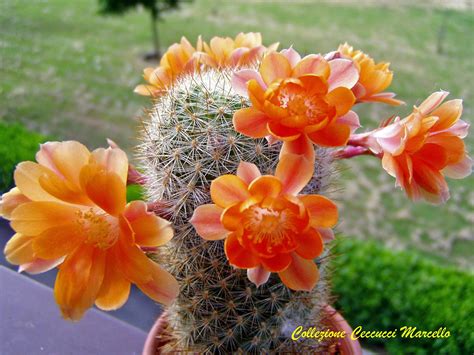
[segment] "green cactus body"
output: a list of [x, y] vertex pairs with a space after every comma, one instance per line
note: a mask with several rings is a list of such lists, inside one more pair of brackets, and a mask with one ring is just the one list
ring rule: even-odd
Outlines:
[[[241, 135], [234, 130], [232, 122], [233, 112], [250, 104], [233, 91], [230, 79], [232, 72], [211, 70], [201, 73], [184, 76], [163, 96], [156, 101], [148, 119], [144, 123], [142, 143], [139, 149], [139, 156], [143, 170], [147, 178], [147, 193], [150, 202], [159, 201], [160, 213], [167, 215], [175, 226], [175, 237], [156, 257], [178, 280], [181, 286], [180, 296], [167, 311], [171, 341], [167, 344], [169, 351], [185, 351], [211, 353], [225, 353], [242, 352], [249, 353], [288, 352], [303, 349], [317, 350], [320, 345], [314, 338], [301, 342], [291, 341], [291, 333], [298, 325], [322, 327], [319, 323], [321, 307], [327, 303], [328, 291], [325, 263], [327, 253], [317, 260], [322, 278], [312, 292], [294, 292], [283, 285], [277, 274], [272, 274], [268, 282], [258, 288], [247, 279], [246, 271], [233, 268], [228, 262], [224, 252], [223, 241], [206, 241], [197, 235], [189, 221], [195, 208], [210, 201], [209, 187], [212, 180], [224, 174], [235, 174], [240, 160], [256, 164], [263, 174], [272, 174], [278, 161], [280, 144], [269, 145], [266, 139], [254, 139]], [[331, 170], [331, 157], [326, 151], [320, 151], [316, 162], [315, 175], [304, 193], [319, 193], [327, 187]]]

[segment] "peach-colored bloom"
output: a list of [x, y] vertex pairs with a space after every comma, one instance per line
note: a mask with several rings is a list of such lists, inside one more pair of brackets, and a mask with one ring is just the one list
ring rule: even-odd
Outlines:
[[172, 238], [173, 232], [170, 223], [148, 212], [145, 202], [137, 201], [126, 204], [126, 186], [128, 159], [121, 149], [97, 149], [91, 153], [86, 147], [75, 141], [62, 142], [50, 142], [43, 144], [36, 156], [37, 162], [21, 162], [14, 172], [16, 187], [1, 197], [0, 214], [9, 220], [16, 233], [8, 242], [4, 252], [9, 263], [20, 265], [20, 270], [34, 273], [43, 272], [59, 265], [59, 270], [54, 289], [55, 298], [65, 318], [77, 320], [95, 303], [100, 309], [111, 310], [121, 307], [128, 298], [131, 283], [136, 284], [143, 292], [156, 301], [169, 304], [178, 294], [178, 283], [172, 276], [147, 257], [139, 247], [162, 245]]
[[404, 102], [396, 99], [394, 100], [395, 94], [391, 92], [382, 92], [391, 84], [393, 76], [393, 72], [389, 69], [390, 63], [385, 62], [375, 63], [371, 57], [359, 50], [354, 50], [353, 47], [346, 43], [339, 46], [338, 51], [344, 58], [348, 58], [354, 61], [359, 71], [359, 79], [353, 90], [358, 102], [381, 102], [393, 105], [399, 105]]
[[329, 147], [345, 145], [351, 132], [359, 126], [358, 117], [351, 109], [355, 102], [355, 97], [351, 90], [358, 80], [358, 72], [352, 61], [345, 59], [337, 59], [327, 62], [321, 55], [309, 55], [303, 58], [292, 48], [278, 52], [271, 52], [264, 56], [258, 71], [247, 68], [236, 73], [233, 78], [233, 85], [238, 94], [250, 97], [251, 107], [238, 110], [233, 119], [235, 129], [242, 134], [256, 138], [268, 136], [284, 141], [282, 153], [304, 154], [310, 161], [315, 154], [311, 143]]
[[139, 85], [135, 88], [135, 92], [141, 95], [157, 97], [161, 95], [163, 91], [173, 83], [179, 75], [189, 72], [198, 71], [203, 67], [221, 68], [230, 67], [237, 67], [253, 65], [261, 58], [266, 51], [276, 50], [278, 43], [272, 45], [267, 48], [263, 46], [261, 34], [252, 32], [248, 33], [239, 33], [235, 39], [228, 37], [213, 37], [208, 44], [199, 37], [195, 47], [183, 36], [179, 44], [176, 43], [170, 46], [160, 61], [160, 65], [156, 68], [146, 68], [144, 71], [144, 79], [149, 83], [144, 85]]
[[205, 52], [208, 56], [205, 60], [208, 65], [215, 68], [232, 67], [238, 67], [252, 65], [256, 63], [263, 55], [267, 51], [272, 51], [277, 49], [278, 43], [270, 45], [268, 49], [262, 44], [262, 37], [260, 33], [251, 33], [239, 33], [235, 39], [228, 37], [215, 37], [210, 40], [209, 45], [206, 43], [203, 44]]
[[310, 163], [301, 155], [286, 154], [282, 156], [276, 169], [275, 176], [267, 175], [262, 176], [256, 166], [245, 162], [241, 162], [236, 175], [224, 175], [214, 180], [211, 185], [211, 197], [214, 204], [200, 205], [194, 212], [191, 222], [200, 236], [207, 240], [218, 240], [225, 239], [225, 252], [230, 264], [238, 268], [248, 269], [248, 278], [258, 286], [267, 281], [271, 272], [277, 272], [285, 285], [294, 290], [311, 290], [317, 283], [319, 276], [317, 267], [313, 260], [323, 252], [323, 238], [332, 238], [332, 227], [337, 223], [337, 206], [327, 198], [317, 195], [298, 195], [311, 178], [313, 171]]
[[135, 92], [141, 95], [155, 97], [160, 95], [169, 86], [170, 86], [179, 75], [186, 72], [190, 72], [196, 69], [199, 56], [203, 46], [201, 37], [198, 37], [196, 47], [193, 47], [189, 41], [184, 37], [182, 37], [180, 43], [175, 43], [169, 47], [161, 59], [159, 67], [153, 68], [151, 67], [144, 69], [144, 79], [148, 84], [139, 85], [135, 88]]
[[472, 161], [467, 155], [463, 139], [467, 134], [469, 125], [460, 119], [462, 112], [462, 100], [452, 100], [442, 103], [449, 93], [444, 91], [438, 91], [429, 96], [419, 107], [415, 107], [413, 113], [402, 120], [397, 119], [391, 124], [372, 133], [366, 138], [370, 147], [374, 152], [382, 154], [382, 163], [385, 170], [397, 179], [397, 184], [403, 188], [411, 199], [416, 200], [423, 198], [433, 203], [444, 203], [449, 197], [449, 190], [444, 176], [459, 179], [468, 176], [472, 170]]

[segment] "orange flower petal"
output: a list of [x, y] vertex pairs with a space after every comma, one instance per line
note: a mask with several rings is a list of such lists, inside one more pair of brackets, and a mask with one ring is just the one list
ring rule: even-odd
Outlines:
[[351, 128], [347, 125], [334, 122], [318, 131], [314, 132], [308, 134], [309, 139], [314, 143], [326, 147], [333, 147], [342, 146], [346, 144], [349, 139]]
[[227, 236], [228, 232], [224, 227], [221, 222], [221, 216], [225, 209], [213, 204], [206, 204], [197, 207], [194, 212], [190, 222], [194, 227], [199, 236], [207, 240], [218, 240], [223, 239]]
[[267, 270], [271, 272], [280, 272], [284, 270], [289, 266], [292, 261], [292, 257], [288, 254], [279, 254], [274, 257], [268, 258], [260, 258], [263, 267]]
[[90, 164], [81, 169], [81, 184], [87, 195], [95, 204], [111, 215], [116, 216], [124, 211], [126, 203], [126, 186], [118, 175], [112, 172], [109, 172], [97, 164]]
[[37, 274], [49, 271], [50, 270], [61, 264], [64, 260], [64, 258], [55, 259], [51, 260], [47, 260], [38, 258], [36, 258], [32, 261], [24, 264], [21, 264], [18, 270], [18, 272], [26, 272], [30, 274]]
[[147, 81], [149, 81], [151, 76], [151, 75], [155, 69], [156, 68], [150, 67], [148, 67], [143, 70], [143, 78]]
[[151, 270], [148, 257], [145, 254], [134, 242], [132, 229], [126, 218], [120, 217], [120, 237], [117, 243], [110, 249], [109, 249], [113, 256], [115, 265], [117, 265], [120, 269], [122, 274], [131, 282], [136, 284], [140, 283], [144, 284], [148, 282], [152, 279]]
[[234, 175], [223, 175], [212, 181], [210, 190], [211, 194], [212, 201], [217, 205], [223, 208], [228, 207], [236, 203], [246, 200], [250, 196], [246, 184], [243, 180], [238, 177]]
[[151, 274], [151, 280], [145, 283], [137, 283], [137, 287], [144, 293], [149, 297], [159, 303], [169, 306], [175, 299], [179, 293], [179, 285], [176, 279], [172, 275], [162, 268], [157, 264], [148, 259], [147, 259], [150, 266]]
[[344, 59], [336, 59], [329, 61], [330, 69], [330, 76], [328, 80], [329, 86], [329, 92], [338, 87], [345, 87], [351, 89], [357, 82], [359, 78], [359, 73], [357, 68], [352, 60]]
[[59, 200], [48, 193], [41, 187], [39, 183], [39, 179], [42, 175], [46, 174], [52, 171], [47, 168], [39, 164], [32, 162], [27, 161], [19, 163], [17, 166], [14, 173], [14, 177], [15, 183], [18, 188], [25, 196], [31, 200], [36, 201], [57, 201]]
[[285, 141], [282, 146], [280, 153], [280, 157], [287, 154], [301, 155], [305, 157], [309, 162], [314, 161], [315, 157], [315, 152], [313, 144], [307, 137], [306, 135], [300, 135], [300, 137], [292, 141]]
[[63, 142], [49, 142], [42, 144], [40, 150], [36, 155], [36, 160], [42, 165], [57, 173], [58, 175], [63, 177], [70, 182], [79, 187], [79, 177], [81, 168], [87, 164], [89, 160], [90, 154], [89, 150], [81, 143], [74, 141], [65, 141]]
[[263, 80], [268, 85], [278, 79], [284, 79], [290, 77], [292, 69], [290, 64], [287, 58], [283, 54], [276, 52], [270, 52], [263, 57], [259, 70]]
[[269, 278], [271, 273], [260, 266], [256, 266], [258, 267], [252, 268], [247, 270], [247, 275], [249, 280], [255, 284], [258, 287], [263, 284], [267, 282]]
[[251, 69], [243, 69], [236, 72], [232, 77], [232, 86], [236, 93], [242, 96], [248, 96], [247, 88], [250, 80], [254, 79], [256, 84], [261, 88], [266, 86], [258, 71]]
[[248, 95], [253, 107], [261, 111], [263, 106], [262, 106], [265, 100], [265, 92], [263, 88], [265, 84], [263, 82], [261, 83], [256, 80], [250, 80], [247, 85]]
[[320, 55], [316, 55], [312, 54], [305, 57], [297, 64], [293, 70], [293, 77], [299, 77], [308, 74], [312, 74], [320, 76], [326, 80], [328, 79], [330, 72], [330, 67], [327, 61]]
[[[447, 150], [440, 145], [427, 143], [422, 146], [414, 155], [413, 158], [422, 160], [433, 168], [437, 170], [441, 170], [447, 166], [449, 162], [448, 157]], [[452, 137], [457, 138], [456, 143], [460, 142], [458, 151], [452, 153], [456, 156], [457, 161], [464, 155], [464, 143], [458, 137]]]
[[448, 177], [451, 178], [456, 179], [460, 179], [464, 178], [468, 176], [472, 173], [473, 163], [472, 159], [469, 156], [465, 155], [460, 161], [454, 164], [452, 164], [443, 169], [443, 174]]
[[154, 86], [150, 85], [146, 85], [140, 84], [142, 85], [137, 85], [134, 90], [134, 93], [144, 96], [158, 96], [159, 94], [162, 90], [158, 89]]
[[335, 237], [334, 232], [331, 228], [316, 228], [318, 232], [321, 236], [322, 240], [326, 243], [331, 241], [334, 240]]
[[463, 109], [462, 100], [459, 99], [455, 100], [451, 100], [444, 103], [432, 112], [430, 115], [439, 117], [439, 119], [436, 123], [432, 128], [433, 132], [442, 130], [450, 128], [460, 117], [462, 114]]
[[442, 91], [435, 92], [431, 94], [428, 98], [424, 100], [420, 106], [416, 109], [423, 115], [427, 115], [431, 112], [442, 103], [445, 98], [449, 95], [449, 92], [441, 90]]
[[284, 55], [288, 60], [292, 68], [294, 68], [298, 63], [301, 59], [301, 57], [299, 53], [292, 47], [291, 47], [287, 49], [283, 49], [280, 53]]
[[45, 259], [57, 259], [73, 252], [75, 248], [83, 242], [85, 236], [78, 234], [79, 230], [77, 224], [71, 224], [69, 225], [63, 225], [51, 228], [43, 232], [34, 238], [33, 243], [33, 249], [36, 256]]
[[194, 47], [191, 44], [186, 38], [187, 37], [182, 36], [180, 42], [182, 50], [189, 56], [191, 56], [195, 51]]
[[92, 203], [88, 198], [76, 185], [72, 183], [67, 180], [60, 177], [51, 171], [47, 171], [42, 175], [38, 179], [39, 184], [44, 191], [62, 201], [67, 202], [74, 204], [88, 205]]
[[168, 68], [163, 67], [159, 67], [155, 69], [152, 69], [152, 71], [148, 72], [148, 76], [145, 76], [145, 80], [146, 80], [156, 89], [164, 88], [169, 85], [172, 81], [172, 74]]
[[318, 95], [326, 94], [328, 91], [328, 86], [326, 81], [322, 77], [315, 75], [311, 74], [307, 74], [298, 78], [303, 85], [306, 91], [312, 94], [320, 94]]
[[[379, 147], [371, 147], [373, 149], [378, 149], [380, 147], [383, 151], [389, 153], [393, 155], [398, 155], [403, 152], [407, 143], [408, 132], [407, 127], [399, 122], [395, 122], [379, 130], [374, 132], [373, 136], [378, 144]], [[410, 143], [413, 144], [413, 138]]]
[[233, 50], [229, 56], [228, 61], [229, 65], [234, 67], [238, 66], [241, 61], [245, 62], [250, 50], [247, 48], [237, 48]]
[[71, 223], [77, 218], [77, 208], [59, 203], [48, 201], [42, 202], [36, 201], [34, 202], [27, 202], [17, 207], [13, 212], [11, 216], [11, 225], [14, 230], [22, 234], [35, 236], [40, 234], [47, 229]]
[[286, 154], [281, 157], [279, 162], [276, 168], [275, 175], [282, 183], [283, 189], [282, 193], [286, 193], [290, 195], [297, 195], [307, 184], [310, 180], [313, 174], [313, 162], [309, 162], [304, 156], [291, 154]]
[[106, 171], [115, 173], [121, 180], [125, 185], [127, 181], [128, 169], [128, 160], [127, 156], [124, 151], [118, 148], [98, 148], [92, 152], [91, 157], [91, 163], [96, 163], [104, 168]]
[[442, 204], [446, 202], [450, 197], [449, 188], [448, 190], [447, 184], [444, 189], [439, 192], [441, 193], [432, 193], [425, 190], [420, 186], [419, 191], [419, 195], [426, 201], [436, 205]]
[[430, 193], [441, 196], [448, 191], [447, 183], [441, 173], [425, 163], [419, 160], [413, 160], [413, 167], [414, 165], [413, 176], [414, 180], [425, 190]]
[[56, 280], [54, 290], [55, 299], [58, 304], [65, 319], [78, 320], [82, 317], [86, 310], [92, 307], [101, 287], [104, 276], [106, 256], [106, 252], [90, 246], [85, 245], [76, 249], [73, 253], [69, 255], [61, 265]]
[[350, 89], [343, 87], [338, 87], [333, 90], [327, 94], [326, 98], [329, 104], [335, 107], [337, 116], [342, 116], [349, 112], [352, 107], [355, 103], [356, 100], [354, 95]]
[[272, 97], [271, 96], [273, 95], [268, 95], [268, 97], [265, 101], [263, 105], [263, 110], [269, 118], [269, 122], [275, 122], [275, 123], [285, 119], [291, 119], [291, 115], [290, 117], [287, 109], [280, 106], [279, 102]]
[[338, 210], [336, 205], [332, 201], [325, 197], [318, 195], [301, 195], [297, 197], [303, 203], [309, 214], [310, 218], [310, 223], [312, 227], [320, 227], [329, 228], [334, 227], [338, 220]]
[[259, 202], [264, 200], [265, 198], [270, 197], [274, 198], [279, 196], [279, 195], [282, 190], [282, 184], [279, 179], [273, 176], [265, 175], [258, 178], [252, 182], [249, 186], [248, 190], [254, 199]]
[[31, 200], [21, 193], [21, 192], [16, 186], [9, 191], [3, 194], [0, 199], [0, 216], [6, 219], [10, 219], [11, 214], [16, 207], [22, 204], [27, 202], [31, 202]]
[[246, 184], [249, 184], [257, 178], [261, 176], [261, 174], [257, 166], [254, 164], [241, 161], [237, 169], [237, 176], [243, 180]]
[[183, 71], [189, 58], [189, 57], [183, 49], [181, 45], [176, 43], [171, 45], [165, 54], [162, 59], [163, 65], [160, 60], [160, 64], [166, 68], [166, 63], [170, 67], [171, 71], [176, 75]]
[[392, 176], [396, 178], [396, 186], [404, 187], [405, 189], [405, 185], [407, 181], [407, 179], [405, 179], [403, 171], [398, 162], [392, 155], [388, 153], [384, 153], [383, 157], [382, 158], [382, 166], [387, 173]]
[[319, 273], [318, 269], [316, 265], [313, 261], [302, 258], [295, 253], [291, 253], [292, 261], [289, 267], [283, 271], [278, 273], [283, 283], [289, 288], [296, 291], [311, 291], [319, 280]]
[[242, 247], [238, 240], [237, 236], [232, 232], [225, 240], [224, 249], [225, 247], [225, 252], [230, 264], [236, 267], [241, 268], [252, 268], [256, 267], [260, 265], [260, 261], [258, 257], [249, 250]]
[[233, 40], [230, 38], [213, 37], [210, 41], [210, 49], [215, 57], [218, 58], [219, 65], [225, 64], [224, 63], [224, 61], [229, 57], [231, 49], [232, 49], [233, 45]]
[[299, 129], [289, 127], [281, 125], [281, 124], [275, 121], [270, 121], [267, 125], [268, 132], [280, 140], [287, 141], [291, 141], [296, 139], [300, 137], [301, 133]]
[[383, 92], [385, 93], [381, 93], [365, 97], [358, 99], [359, 102], [379, 102], [395, 106], [399, 106], [400, 105], [405, 104], [405, 102], [401, 100], [395, 99], [396, 94], [391, 92]]
[[115, 310], [123, 306], [128, 299], [131, 286], [130, 282], [121, 274], [118, 267], [114, 263], [113, 258], [108, 257], [103, 281], [95, 303], [98, 308], [108, 311]]
[[225, 238], [229, 231], [234, 231], [238, 230], [242, 227], [241, 222], [242, 222], [241, 203], [237, 203], [237, 204], [230, 206], [226, 208], [221, 216], [221, 223], [223, 227], [226, 231]]
[[262, 138], [269, 134], [267, 127], [268, 117], [263, 113], [254, 108], [250, 107], [237, 110], [234, 114], [233, 119], [233, 124], [236, 131], [250, 137], [255, 138]]
[[6, 244], [4, 250], [5, 257], [8, 262], [12, 264], [17, 265], [28, 263], [35, 259], [34, 252], [32, 246], [32, 241], [33, 237], [24, 235], [17, 232]]
[[148, 247], [159, 246], [165, 244], [173, 237], [173, 230], [170, 222], [157, 216], [153, 212], [148, 212], [146, 203], [142, 201], [134, 201], [128, 204], [124, 212], [124, 216], [128, 220], [135, 235], [135, 243], [141, 246], [150, 246]]
[[311, 228], [306, 231], [298, 234], [298, 241], [299, 245], [295, 251], [298, 255], [305, 259], [313, 259], [320, 255], [324, 249], [323, 242], [321, 235], [314, 229]]

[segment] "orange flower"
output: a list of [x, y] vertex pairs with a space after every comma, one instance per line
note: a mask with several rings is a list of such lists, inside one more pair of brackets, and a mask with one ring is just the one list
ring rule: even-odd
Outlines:
[[338, 51], [344, 58], [348, 58], [354, 61], [359, 71], [359, 80], [353, 89], [353, 90], [358, 102], [381, 102], [393, 105], [399, 105], [404, 102], [396, 99], [394, 100], [395, 94], [390, 92], [382, 92], [391, 84], [393, 76], [393, 72], [389, 70], [390, 63], [382, 62], [376, 64], [371, 57], [359, 50], [355, 50], [346, 43], [339, 46]]
[[178, 283], [172, 276], [148, 258], [139, 247], [161, 246], [172, 238], [173, 232], [170, 223], [148, 212], [145, 202], [137, 201], [126, 204], [126, 186], [128, 159], [121, 149], [97, 149], [91, 153], [86, 147], [75, 141], [62, 142], [50, 142], [43, 145], [36, 156], [37, 162], [23, 162], [18, 165], [14, 174], [16, 187], [1, 197], [0, 214], [11, 221], [11, 226], [17, 232], [8, 242], [5, 248], [5, 256], [10, 263], [20, 265], [20, 270], [34, 273], [43, 272], [59, 265], [59, 270], [54, 289], [55, 298], [65, 318], [77, 320], [95, 303], [100, 309], [113, 310], [122, 306], [128, 298], [131, 283], [136, 284], [143, 292], [156, 301], [169, 304], [178, 294]]
[[216, 240], [225, 239], [225, 252], [230, 263], [237, 268], [248, 269], [248, 278], [258, 286], [267, 281], [271, 272], [277, 272], [285, 285], [294, 290], [311, 290], [317, 283], [319, 276], [317, 267], [313, 260], [323, 252], [323, 237], [329, 238], [333, 235], [331, 229], [337, 222], [337, 208], [333, 202], [323, 196], [315, 195], [297, 195], [311, 179], [313, 171], [310, 164], [303, 156], [288, 154], [282, 156], [274, 176], [268, 175], [261, 176], [257, 166], [241, 161], [236, 175], [224, 175], [214, 180], [211, 185], [211, 197], [214, 204], [200, 205], [194, 212], [191, 222], [200, 236], [207, 240]]
[[239, 67], [245, 65], [253, 65], [261, 58], [266, 51], [272, 51], [277, 49], [278, 43], [273, 44], [267, 49], [262, 43], [262, 37], [260, 33], [239, 33], [235, 39], [228, 37], [216, 37], [212, 38], [209, 44], [204, 43], [205, 52], [208, 56], [207, 64], [212, 67], [218, 68], [229, 67]]
[[237, 110], [233, 119], [235, 129], [242, 134], [256, 138], [267, 136], [284, 141], [282, 153], [304, 154], [310, 161], [315, 156], [311, 142], [323, 146], [331, 147], [345, 145], [351, 132], [359, 126], [357, 115], [350, 110], [356, 101], [351, 89], [358, 80], [357, 70], [352, 62], [346, 59], [336, 59], [329, 62], [319, 55], [309, 55], [302, 59], [293, 48], [279, 52], [271, 52], [264, 56], [258, 72], [250, 69], [245, 69], [236, 73], [233, 78], [233, 86], [239, 94], [249, 97], [252, 107]]
[[449, 197], [449, 190], [444, 176], [459, 179], [468, 176], [472, 170], [472, 161], [467, 155], [463, 139], [467, 134], [469, 125], [460, 119], [462, 112], [462, 100], [452, 100], [441, 104], [449, 93], [444, 91], [438, 91], [429, 96], [419, 107], [415, 107], [413, 113], [402, 120], [398, 120], [386, 127], [376, 130], [367, 137], [368, 144], [374, 152], [382, 154], [382, 163], [385, 170], [397, 179], [397, 185], [403, 188], [411, 199], [416, 200], [423, 198], [433, 203], [444, 203]]
[[248, 65], [252, 65], [259, 60], [266, 51], [274, 50], [278, 47], [278, 43], [274, 44], [267, 48], [262, 45], [261, 33], [251, 33], [239, 33], [235, 39], [227, 37], [213, 37], [209, 44], [203, 42], [200, 35], [195, 48], [184, 36], [179, 44], [176, 43], [170, 46], [160, 61], [160, 65], [156, 68], [146, 68], [144, 71], [144, 79], [149, 83], [146, 85], [139, 85], [135, 88], [135, 92], [141, 95], [157, 97], [161, 95], [166, 88], [173, 84], [177, 77], [182, 74], [188, 72], [199, 71], [201, 67], [223, 68], [226, 67], [238, 67]]
[[134, 91], [140, 95], [156, 97], [160, 95], [166, 88], [170, 86], [179, 75], [186, 72], [190, 72], [196, 69], [199, 57], [199, 52], [202, 51], [202, 40], [199, 35], [196, 48], [192, 46], [190, 42], [184, 37], [181, 38], [181, 42], [171, 45], [161, 59], [159, 67], [153, 68], [148, 68], [144, 69], [144, 79], [149, 83], [146, 85], [138, 85]]

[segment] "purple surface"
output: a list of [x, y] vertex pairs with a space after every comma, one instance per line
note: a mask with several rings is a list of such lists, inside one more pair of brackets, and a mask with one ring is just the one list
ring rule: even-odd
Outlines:
[[62, 354], [80, 355], [109, 354], [119, 355], [124, 354], [140, 354], [144, 344], [146, 336], [145, 332], [95, 309], [89, 310], [80, 322], [74, 323], [62, 319], [50, 288], [4, 267], [0, 265], [0, 354], [14, 355], [19, 354]]
[[[128, 300], [125, 305], [116, 311], [107, 312], [108, 315], [111, 315], [139, 328], [147, 332], [149, 331], [158, 317], [159, 317], [162, 311], [161, 306], [149, 298], [134, 286], [132, 286], [131, 292]], [[42, 274], [32, 275], [25, 273], [20, 276], [31, 278], [53, 289], [57, 271], [54, 269]], [[14, 232], [9, 226], [9, 222], [0, 217], [0, 250], [2, 251], [7, 241], [13, 236]], [[0, 252], [0, 264], [12, 270], [16, 271], [18, 267], [10, 264], [6, 261], [3, 252]]]

